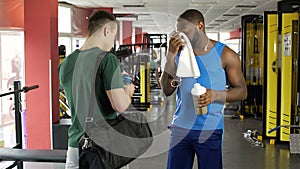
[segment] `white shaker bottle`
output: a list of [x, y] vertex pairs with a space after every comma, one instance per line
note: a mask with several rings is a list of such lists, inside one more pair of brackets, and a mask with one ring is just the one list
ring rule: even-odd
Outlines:
[[191, 93], [193, 97], [193, 98], [195, 113], [199, 115], [202, 115], [207, 113], [207, 106], [202, 107], [198, 107], [201, 105], [198, 104], [198, 100], [201, 94], [202, 95], [206, 93], [206, 88], [202, 86], [198, 83], [195, 83], [193, 89], [192, 87]]

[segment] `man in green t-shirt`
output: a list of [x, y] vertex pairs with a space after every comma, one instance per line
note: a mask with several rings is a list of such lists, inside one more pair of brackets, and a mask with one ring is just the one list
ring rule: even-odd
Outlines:
[[[71, 119], [72, 123], [68, 132], [68, 147], [66, 164], [65, 168], [70, 169], [79, 168], [78, 163], [79, 159], [78, 148], [78, 142], [84, 133], [84, 121], [90, 106], [90, 102], [93, 102], [93, 114], [94, 120], [109, 119], [113, 119], [117, 117], [117, 112], [122, 112], [127, 109], [131, 102], [131, 98], [134, 92], [134, 85], [130, 84], [124, 86], [118, 60], [115, 55], [109, 52], [114, 45], [114, 41], [117, 31], [117, 23], [115, 17], [110, 13], [103, 11], [95, 11], [89, 19], [88, 28], [88, 36], [83, 46], [69, 55], [62, 63], [59, 68], [59, 74], [60, 82], [65, 91], [67, 99], [71, 112]], [[97, 60], [101, 54], [103, 55], [99, 66], [96, 67]], [[96, 97], [91, 98], [91, 93], [94, 92]], [[93, 82], [95, 85], [95, 89], [91, 88]]]

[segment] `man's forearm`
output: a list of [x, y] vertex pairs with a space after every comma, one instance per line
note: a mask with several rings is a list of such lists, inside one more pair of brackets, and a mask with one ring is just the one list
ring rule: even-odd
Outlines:
[[174, 60], [170, 60], [165, 64], [165, 68], [161, 79], [161, 86], [163, 91], [166, 96], [169, 96], [175, 91], [176, 87], [172, 87], [171, 84], [172, 80], [176, 77], [176, 72], [177, 68], [175, 64]]
[[233, 88], [229, 88], [231, 89], [225, 91], [215, 90], [211, 90], [212, 98], [211, 97], [211, 102], [223, 102], [221, 103], [227, 102], [231, 102], [238, 101], [246, 99], [247, 93], [247, 91], [242, 87], [237, 87]]
[[234, 87], [236, 88], [232, 88], [228, 90], [227, 89], [226, 96], [226, 101], [228, 102], [232, 102], [236, 101], [245, 100], [247, 96], [247, 89], [243, 87]]

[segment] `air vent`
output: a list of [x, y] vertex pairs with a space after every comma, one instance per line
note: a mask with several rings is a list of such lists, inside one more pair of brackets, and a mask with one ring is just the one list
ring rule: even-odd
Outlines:
[[223, 14], [223, 16], [239, 16], [239, 14]]
[[150, 16], [150, 13], [141, 13], [137, 15], [144, 16]]
[[256, 5], [237, 5], [236, 8], [247, 8], [251, 9], [252, 8], [256, 8], [258, 6]]
[[151, 21], [155, 21], [152, 19], [139, 19], [139, 21], [147, 22]]
[[120, 14], [114, 14], [116, 18], [117, 17], [128, 17], [137, 18], [138, 16], [138, 15], [130, 13], [123, 14], [119, 13]]
[[220, 26], [220, 24], [209, 24], [209, 26]]
[[131, 5], [123, 5], [123, 7], [134, 8], [146, 7], [145, 6], [144, 4], [133, 4]]
[[223, 22], [221, 23], [228, 21], [228, 20], [223, 19], [225, 20], [221, 19], [218, 19], [220, 20], [215, 20], [215, 22]]

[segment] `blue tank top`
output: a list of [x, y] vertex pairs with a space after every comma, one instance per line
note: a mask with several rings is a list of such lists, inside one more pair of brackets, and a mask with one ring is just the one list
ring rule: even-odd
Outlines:
[[[199, 78], [187, 77], [189, 78], [181, 78], [182, 82], [177, 91], [176, 102], [176, 110], [173, 119], [172, 124], [176, 126], [188, 129], [197, 130], [209, 130], [222, 129], [224, 128], [223, 117], [224, 103], [215, 102], [208, 105], [208, 113], [204, 115], [197, 115], [194, 110], [194, 104], [192, 99], [191, 90], [195, 83], [199, 83], [203, 86], [210, 89], [215, 90], [221, 90], [225, 91], [226, 87], [226, 81], [225, 72], [222, 66], [221, 58], [222, 54], [225, 44], [217, 42], [214, 46], [207, 54], [200, 56], [195, 56], [201, 75]], [[176, 62], [177, 64], [179, 56], [177, 56]]]

